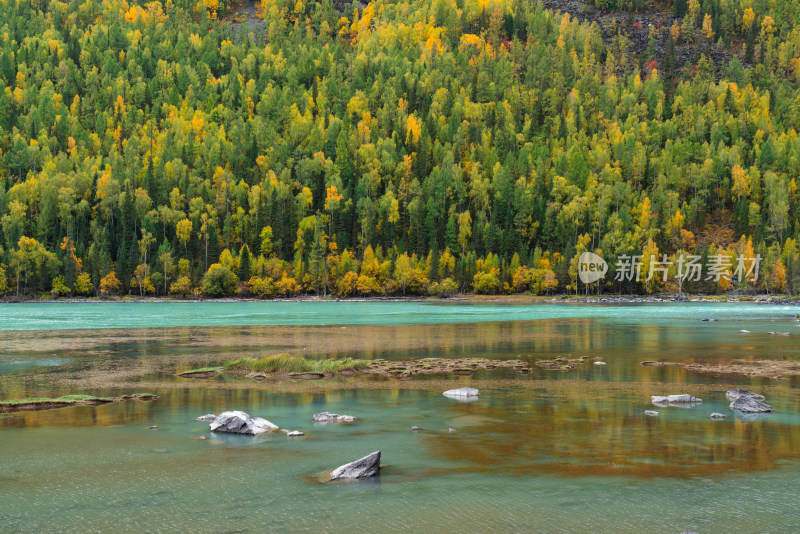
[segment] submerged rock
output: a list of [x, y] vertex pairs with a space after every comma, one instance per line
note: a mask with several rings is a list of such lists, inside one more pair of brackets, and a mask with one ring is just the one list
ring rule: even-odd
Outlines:
[[353, 462], [341, 466], [333, 470], [330, 475], [330, 480], [351, 479], [361, 479], [371, 477], [379, 474], [381, 451], [376, 451], [368, 455]]
[[660, 412], [653, 410], [645, 410], [644, 413], [645, 415], [650, 416], [659, 416], [660, 414]]
[[768, 413], [773, 411], [771, 406], [753, 397], [741, 396], [735, 400], [730, 404], [730, 408], [737, 411], [747, 413]]
[[602, 361], [596, 361], [592, 364], [595, 365], [602, 366], [606, 365], [606, 362]]
[[708, 416], [713, 420], [722, 420], [726, 418], [727, 417], [726, 415], [714, 412], [715, 413], [712, 413]]
[[285, 434], [289, 437], [301, 437], [305, 435], [302, 431], [294, 430], [289, 432], [288, 432]]
[[412, 426], [410, 430], [415, 432], [421, 430], [420, 427], [416, 426]]
[[742, 388], [735, 388], [737, 389], [728, 390], [726, 393], [726, 398], [730, 401], [734, 401], [742, 397], [747, 397], [762, 401], [766, 399], [764, 396]]
[[479, 394], [479, 390], [475, 388], [467, 387], [463, 387], [461, 388], [448, 390], [442, 393], [444, 396], [451, 397], [477, 397]]
[[216, 414], [210, 413], [209, 413], [196, 418], [197, 422], [198, 421], [208, 422], [216, 420], [217, 416]]
[[738, 331], [741, 333], [751, 333], [750, 331], [745, 329], [742, 329]]
[[254, 435], [262, 434], [278, 428], [278, 426], [260, 417], [252, 418], [247, 413], [240, 411], [227, 411], [219, 415], [210, 425], [210, 431], [215, 432]]
[[348, 415], [344, 415], [336, 414], [328, 412], [322, 412], [314, 415], [313, 414], [312, 421], [317, 422], [325, 423], [330, 422], [352, 422], [358, 419], [354, 416]]
[[678, 395], [656, 396], [651, 396], [651, 400], [652, 404], [662, 407], [675, 405], [682, 406], [691, 406], [696, 405], [702, 402], [702, 400], [689, 394], [680, 394]]
[[771, 416], [771, 412], [763, 413], [747, 413], [739, 411], [734, 411], [735, 417], [742, 422], [747, 423], [755, 422], [761, 420], [765, 419]]

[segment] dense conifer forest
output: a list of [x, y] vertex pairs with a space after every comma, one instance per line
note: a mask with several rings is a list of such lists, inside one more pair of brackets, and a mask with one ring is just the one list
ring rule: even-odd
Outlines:
[[[217, 0], [163, 2], [0, 0], [0, 295], [140, 295], [277, 297], [310, 294], [346, 296], [617, 292], [630, 293], [744, 291], [793, 294], [800, 290], [797, 177], [800, 170], [800, 3], [790, 0], [594, 0], [590, 9], [615, 15], [595, 21], [526, 0], [376, 0], [367, 5], [303, 0], [263, 0], [250, 18], [240, 5]], [[642, 255], [637, 276], [620, 280], [611, 275], [590, 287], [578, 280], [578, 257], [592, 251], [613, 266]], [[682, 255], [706, 264], [715, 259], [724, 276], [679, 279]], [[758, 277], [737, 273], [737, 258], [761, 258]], [[630, 39], [632, 29], [648, 33], [645, 44]], [[646, 11], [652, 15], [644, 30], [635, 15]]]

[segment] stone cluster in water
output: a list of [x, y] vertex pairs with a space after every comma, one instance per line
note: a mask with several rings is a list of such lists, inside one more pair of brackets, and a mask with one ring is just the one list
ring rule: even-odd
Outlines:
[[[305, 436], [304, 432], [297, 430], [284, 430], [263, 418], [253, 417], [242, 411], [227, 411], [218, 415], [211, 413], [196, 417], [198, 421], [210, 422], [209, 428], [211, 432], [216, 432], [249, 435], [258, 435], [275, 430], [283, 430], [288, 437], [301, 437]], [[372, 477], [379, 474], [380, 466], [381, 451], [376, 451], [370, 454], [352, 462], [343, 465], [331, 471], [328, 481], [347, 479], [353, 480]], [[336, 414], [327, 411], [312, 415], [312, 421], [317, 423], [340, 422], [352, 422], [356, 420], [356, 416]], [[466, 387], [445, 391], [444, 395], [450, 397], [468, 397], [475, 398], [480, 394], [478, 389]], [[416, 426], [411, 429], [415, 431], [421, 430]], [[455, 432], [454, 428], [449, 428], [448, 432]]]
[[[736, 388], [726, 392], [726, 398], [731, 401], [730, 408], [736, 412], [747, 414], [768, 413], [772, 412], [772, 407], [764, 402], [765, 396], [740, 388]], [[655, 396], [651, 396], [651, 403], [660, 407], [667, 407], [674, 406], [686, 408], [696, 406], [702, 403], [702, 399], [693, 396], [689, 394], [676, 394], [678, 395]], [[714, 412], [709, 417], [713, 420], [722, 420], [726, 418], [726, 415]], [[659, 416], [660, 412], [653, 410], [645, 410], [644, 414], [650, 416]]]

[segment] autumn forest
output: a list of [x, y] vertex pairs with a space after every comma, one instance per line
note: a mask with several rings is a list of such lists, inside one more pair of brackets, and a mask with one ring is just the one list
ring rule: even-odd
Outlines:
[[[251, 18], [223, 0], [131, 2], [116, 0], [0, 0], [0, 294], [11, 297], [135, 295], [281, 297], [300, 295], [371, 296], [481, 294], [744, 292], [794, 294], [800, 291], [798, 179], [800, 163], [800, 3], [789, 0], [593, 0], [592, 6], [616, 17], [590, 22], [527, 0], [386, 0], [344, 5], [326, 0], [261, 0]], [[648, 276], [650, 257], [669, 263], [682, 255], [731, 258], [727, 277], [683, 281], [673, 276]], [[622, 258], [642, 255], [642, 272], [632, 279], [583, 284], [577, 277], [580, 253], [595, 252], [613, 267]], [[626, 34], [644, 11], [669, 18], [647, 27], [647, 46], [637, 46]], [[736, 257], [761, 257], [759, 277], [734, 276]]]

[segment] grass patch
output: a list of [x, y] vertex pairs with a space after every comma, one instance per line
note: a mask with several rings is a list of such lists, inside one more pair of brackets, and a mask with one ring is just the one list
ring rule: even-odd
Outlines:
[[371, 366], [371, 361], [349, 358], [337, 359], [315, 360], [287, 354], [277, 354], [260, 358], [239, 358], [225, 362], [223, 366], [225, 370], [243, 370], [267, 373], [315, 373], [332, 374], [346, 370], [358, 370]]
[[81, 394], [73, 394], [71, 395], [66, 395], [56, 398], [39, 398], [13, 399], [4, 401], [0, 401], [0, 405], [29, 404], [52, 403], [73, 403], [89, 401], [113, 401], [113, 399]]

